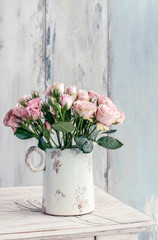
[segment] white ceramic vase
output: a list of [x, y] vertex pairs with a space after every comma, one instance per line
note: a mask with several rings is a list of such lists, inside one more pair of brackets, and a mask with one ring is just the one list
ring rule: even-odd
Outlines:
[[[77, 148], [66, 149], [61, 151], [60, 149], [47, 149], [46, 152], [43, 151], [37, 147], [30, 147], [26, 154], [26, 163], [31, 170], [36, 172], [44, 170], [43, 183], [43, 197], [42, 206], [44, 213], [54, 215], [64, 215], [62, 216], [80, 215], [85, 214], [94, 211], [94, 190], [93, 183], [92, 160], [92, 154], [85, 154]], [[31, 160], [30, 156], [33, 151], [38, 152], [41, 156], [41, 161], [38, 166], [34, 166]]]

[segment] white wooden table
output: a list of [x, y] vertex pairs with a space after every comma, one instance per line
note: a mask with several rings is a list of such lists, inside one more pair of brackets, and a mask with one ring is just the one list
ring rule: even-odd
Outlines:
[[43, 214], [41, 209], [42, 187], [18, 187], [14, 188], [0, 188], [0, 239], [38, 239], [42, 240], [51, 239], [60, 239], [95, 240], [93, 239], [102, 240], [136, 240], [138, 232], [145, 231], [147, 226], [156, 224], [154, 220], [144, 215], [131, 207], [124, 204], [105, 192], [95, 187], [95, 195], [96, 209], [92, 213], [75, 217], [60, 217]]

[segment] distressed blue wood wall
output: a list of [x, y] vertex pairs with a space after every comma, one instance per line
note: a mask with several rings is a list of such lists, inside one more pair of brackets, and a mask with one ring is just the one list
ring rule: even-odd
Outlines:
[[[124, 142], [124, 146], [121, 150], [113, 152], [109, 152], [109, 178], [108, 191], [123, 201], [145, 213], [155, 217], [158, 221], [158, 0], [116, 0], [110, 0], [110, 12], [109, 44], [110, 86], [111, 98], [124, 110], [126, 117], [126, 121], [118, 130], [116, 136]], [[156, 227], [154, 232], [149, 232], [141, 237], [142, 240], [150, 239], [151, 240], [158, 240], [158, 232]]]

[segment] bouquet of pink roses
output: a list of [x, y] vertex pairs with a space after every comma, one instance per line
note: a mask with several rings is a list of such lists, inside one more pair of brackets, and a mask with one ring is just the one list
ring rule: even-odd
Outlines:
[[[108, 135], [117, 131], [115, 130], [109, 130], [110, 125], [119, 125], [124, 121], [125, 117], [122, 111], [117, 109], [110, 98], [98, 94], [92, 91], [79, 90], [77, 93], [75, 85], [64, 88], [64, 84], [60, 83], [55, 83], [49, 87], [44, 93], [47, 97], [46, 103], [43, 101], [37, 91], [33, 91], [32, 95], [26, 95], [19, 99], [19, 103], [6, 114], [3, 122], [5, 126], [11, 127], [15, 135], [20, 139], [29, 139], [35, 137], [38, 141], [38, 147], [45, 151], [48, 148], [54, 148], [52, 147], [63, 149], [77, 147], [85, 153], [90, 153], [93, 149], [93, 141], [99, 145], [108, 149], [115, 149], [120, 148], [123, 144], [118, 140]], [[53, 138], [55, 134], [57, 138]]]

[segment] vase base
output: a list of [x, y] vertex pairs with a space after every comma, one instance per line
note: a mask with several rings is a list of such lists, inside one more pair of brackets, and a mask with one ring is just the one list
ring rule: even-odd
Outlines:
[[48, 215], [57, 216], [69, 217], [74, 216], [78, 216], [85, 215], [91, 213], [96, 209], [94, 207], [94, 209], [84, 212], [76, 213], [64, 214], [60, 213], [62, 214], [49, 213], [43, 210], [43, 213]]

